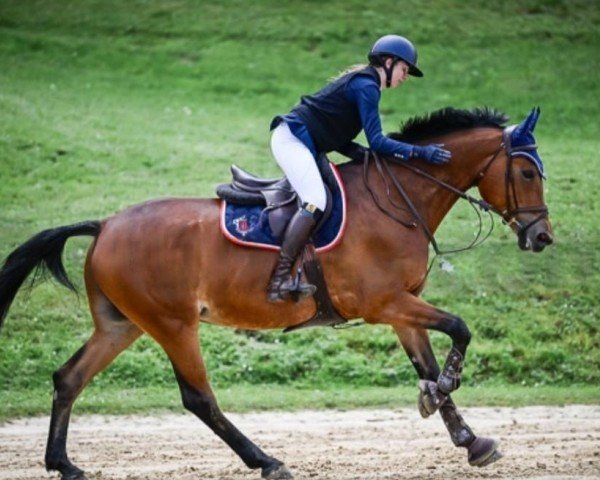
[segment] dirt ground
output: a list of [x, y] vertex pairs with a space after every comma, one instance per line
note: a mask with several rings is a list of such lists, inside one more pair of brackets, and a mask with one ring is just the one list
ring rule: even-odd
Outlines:
[[[453, 446], [438, 415], [426, 420], [421, 419], [416, 409], [234, 414], [227, 415], [237, 426], [267, 452], [285, 462], [297, 479], [335, 480], [414, 479], [600, 479], [600, 406], [564, 406], [566, 407], [478, 408], [463, 409], [464, 417], [476, 433], [498, 439], [505, 457], [489, 467], [475, 468], [468, 465], [465, 450]], [[196, 480], [200, 479], [259, 480], [261, 472], [248, 470], [228, 448], [191, 414], [155, 416], [96, 416], [76, 417], [72, 422], [68, 446], [74, 463], [86, 471], [90, 480]], [[45, 472], [43, 460], [49, 418], [35, 418], [9, 422], [0, 427], [0, 479], [20, 480], [59, 478]]]

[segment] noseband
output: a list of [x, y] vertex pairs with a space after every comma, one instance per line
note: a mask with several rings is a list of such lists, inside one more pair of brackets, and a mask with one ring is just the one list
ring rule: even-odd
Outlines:
[[[502, 211], [482, 199], [474, 198], [463, 191], [404, 161], [396, 161], [392, 163], [404, 167], [454, 193], [459, 197], [468, 201], [477, 210], [475, 206], [486, 212], [492, 212], [498, 214], [507, 225], [515, 225], [518, 238], [523, 238], [528, 229], [548, 215], [548, 210], [545, 205], [531, 206], [519, 206], [516, 190], [515, 181], [512, 169], [514, 158], [522, 156], [535, 163], [530, 153], [538, 147], [534, 144], [514, 147], [511, 144], [511, 135], [516, 125], [504, 129], [502, 141], [500, 147], [477, 176], [476, 184], [479, 183], [502, 151], [506, 152], [507, 162], [505, 177], [505, 187], [506, 209]], [[441, 252], [432, 233], [397, 178], [392, 172], [387, 159], [381, 158], [374, 152], [366, 150], [363, 165], [363, 179], [366, 187], [378, 208], [386, 215], [407, 228], [413, 228], [419, 225], [425, 233], [433, 247], [436, 254], [451, 253], [467, 250], [481, 244], [491, 233], [491, 229], [484, 238], [480, 240], [481, 228], [481, 215], [480, 219], [480, 231], [473, 242], [465, 248], [445, 252]], [[406, 221], [384, 207], [369, 184], [368, 177], [369, 163], [372, 158], [377, 171], [384, 182], [388, 199], [395, 209], [409, 211], [412, 215], [415, 221]], [[408, 208], [404, 208], [392, 201], [390, 194], [390, 188], [386, 176], [403, 199]], [[516, 217], [522, 213], [540, 213], [535, 219], [526, 224], [521, 223]], [[542, 172], [536, 163], [536, 169], [543, 178]]]

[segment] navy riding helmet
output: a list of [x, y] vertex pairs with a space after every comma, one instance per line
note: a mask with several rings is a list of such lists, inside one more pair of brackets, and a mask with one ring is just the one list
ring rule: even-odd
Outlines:
[[409, 74], [418, 77], [422, 77], [423, 73], [417, 66], [417, 51], [413, 44], [406, 38], [398, 35], [386, 35], [377, 40], [369, 53], [368, 58], [370, 62], [376, 61], [382, 56], [392, 56], [404, 61], [409, 65]]

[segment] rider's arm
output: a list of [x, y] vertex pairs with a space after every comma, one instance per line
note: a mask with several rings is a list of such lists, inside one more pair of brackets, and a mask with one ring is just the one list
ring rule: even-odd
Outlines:
[[364, 131], [370, 148], [376, 152], [386, 155], [393, 155], [405, 159], [410, 158], [413, 149], [413, 145], [397, 141], [389, 138], [383, 135], [380, 117], [378, 107], [381, 94], [379, 87], [369, 78], [362, 76], [357, 76], [350, 81], [347, 90], [347, 94], [356, 102]]
[[353, 160], [357, 161], [361, 161], [364, 159], [364, 155], [367, 150], [365, 147], [355, 142], [350, 142], [335, 150], [339, 153]]
[[440, 145], [417, 146], [391, 139], [383, 135], [378, 107], [381, 94], [379, 86], [367, 77], [357, 76], [350, 81], [346, 93], [356, 102], [365, 134], [370, 148], [376, 152], [386, 155], [391, 155], [405, 160], [411, 158], [418, 157], [434, 164], [445, 164], [451, 157], [451, 153]]

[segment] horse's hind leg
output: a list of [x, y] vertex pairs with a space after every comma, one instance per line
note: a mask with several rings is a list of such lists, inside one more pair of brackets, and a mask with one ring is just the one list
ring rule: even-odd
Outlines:
[[77, 397], [94, 376], [103, 369], [121, 352], [142, 334], [141, 330], [122, 315], [96, 287], [88, 283], [88, 293], [92, 313], [97, 327], [89, 340], [53, 375], [54, 387], [53, 403], [45, 461], [47, 470], [58, 470], [62, 475], [62, 480], [82, 480], [86, 478], [82, 470], [71, 463], [66, 452], [67, 434], [72, 406]]
[[[432, 389], [426, 387], [420, 389], [419, 398], [419, 410], [424, 418], [436, 411], [427, 406], [437, 401], [428, 397], [436, 394], [435, 388], [440, 369], [431, 346], [427, 331], [423, 329], [407, 327], [401, 328], [396, 327], [395, 329], [401, 343], [414, 366], [421, 380], [425, 381]], [[495, 440], [476, 436], [463, 419], [449, 394], [438, 408], [441, 416], [453, 442], [458, 447], [464, 447], [468, 449], [468, 460], [471, 465], [480, 467], [488, 465], [499, 459], [502, 455], [497, 449], [498, 445]]]
[[[262, 469], [262, 477], [271, 480], [284, 480], [293, 478], [291, 474], [281, 461], [267, 455], [236, 428], [223, 414], [219, 408], [209, 384], [200, 351], [198, 336], [198, 325], [197, 321], [188, 324], [171, 320], [168, 327], [160, 332], [148, 331], [163, 347], [171, 360], [180, 389], [184, 407], [193, 413], [199, 418], [235, 452], [250, 469]], [[154, 321], [153, 326], [158, 324]], [[160, 325], [166, 326], [165, 322]]]

